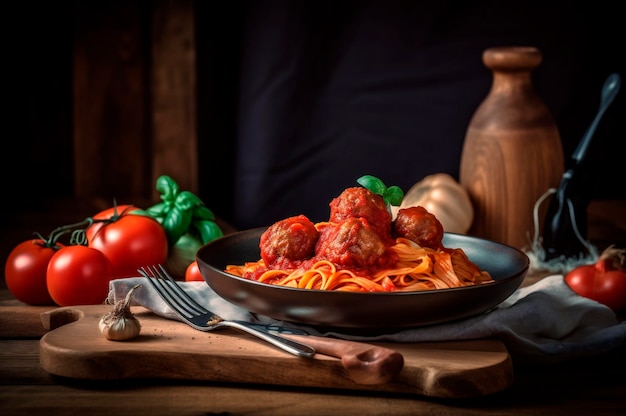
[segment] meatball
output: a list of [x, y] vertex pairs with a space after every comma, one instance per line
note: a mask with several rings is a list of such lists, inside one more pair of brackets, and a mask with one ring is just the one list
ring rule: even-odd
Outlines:
[[296, 261], [310, 259], [314, 254], [315, 246], [319, 237], [319, 234], [314, 224], [304, 215], [299, 215], [278, 221], [271, 226], [261, 235], [260, 242], [260, 246], [261, 256], [268, 268], [280, 261]]
[[337, 197], [330, 202], [330, 222], [338, 223], [349, 218], [363, 218], [384, 242], [388, 243], [391, 239], [391, 215], [382, 197], [363, 187], [353, 187], [346, 189]]
[[396, 237], [403, 237], [411, 240], [423, 247], [438, 249], [442, 247], [442, 241], [444, 232], [443, 227], [439, 220], [422, 206], [403, 208], [398, 211], [396, 218], [393, 224], [393, 232]]
[[386, 246], [364, 218], [349, 218], [334, 225], [323, 228], [315, 250], [317, 258], [330, 261], [340, 266], [365, 268], [373, 266], [380, 263], [380, 258], [386, 253]]

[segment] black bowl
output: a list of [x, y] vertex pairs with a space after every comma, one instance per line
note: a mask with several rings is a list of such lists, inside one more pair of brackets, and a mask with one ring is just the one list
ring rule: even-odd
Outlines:
[[522, 252], [512, 247], [483, 239], [456, 234], [446, 233], [443, 242], [446, 247], [463, 249], [470, 259], [480, 268], [489, 272], [495, 282], [486, 284], [456, 288], [408, 292], [348, 292], [301, 289], [272, 285], [245, 279], [223, 272], [228, 264], [238, 265], [248, 261], [256, 261], [260, 258], [259, 239], [265, 228], [258, 228], [224, 236], [205, 245], [198, 250], [197, 257], [199, 268], [207, 284], [220, 296], [231, 303], [255, 313], [280, 320], [328, 328], [380, 329], [384, 330], [414, 327], [444, 323], [477, 315], [492, 309], [512, 294], [521, 284], [529, 268], [529, 258]]

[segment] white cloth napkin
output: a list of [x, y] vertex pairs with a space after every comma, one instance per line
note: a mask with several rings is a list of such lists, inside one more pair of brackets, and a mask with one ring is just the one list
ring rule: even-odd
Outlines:
[[[323, 335], [360, 341], [427, 342], [495, 338], [501, 340], [507, 347], [515, 364], [538, 364], [557, 363], [606, 353], [626, 344], [626, 322], [620, 322], [608, 307], [574, 293], [564, 281], [562, 275], [554, 275], [545, 278], [530, 286], [519, 289], [496, 308], [484, 314], [460, 321], [424, 327], [407, 329], [383, 335], [367, 336], [344, 334], [340, 332], [320, 332], [313, 328], [286, 322], [280, 322], [264, 316], [255, 315], [222, 299], [204, 282], [179, 282], [180, 286], [206, 307], [223, 318], [243, 320], [301, 328], [313, 335]], [[156, 314], [166, 318], [179, 320], [176, 315], [149, 284], [145, 283], [133, 293], [133, 304], [144, 306]], [[107, 300], [110, 304], [124, 298], [129, 289], [145, 280], [141, 277], [113, 280], [110, 284], [110, 292]]]

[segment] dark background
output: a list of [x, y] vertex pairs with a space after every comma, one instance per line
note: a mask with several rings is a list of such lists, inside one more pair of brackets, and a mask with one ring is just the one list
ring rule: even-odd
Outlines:
[[[329, 200], [367, 172], [406, 189], [427, 174], [445, 171], [457, 177], [464, 135], [473, 113], [490, 89], [491, 73], [482, 63], [482, 52], [490, 46], [527, 45], [537, 46], [545, 58], [532, 76], [538, 93], [550, 109], [561, 132], [565, 156], [569, 157], [597, 111], [602, 83], [611, 72], [624, 73], [622, 18], [604, 2], [577, 4], [561, 2], [443, 1], [341, 1], [337, 2], [263, 1], [225, 11], [220, 17], [227, 21], [222, 38], [234, 40], [221, 54], [229, 58], [216, 68], [203, 46], [213, 40], [208, 3], [198, 3], [199, 81], [202, 95], [203, 75], [216, 69], [224, 87], [220, 137], [236, 138], [222, 158], [231, 158], [232, 182], [223, 194], [233, 193], [235, 203], [223, 213], [241, 228], [265, 225], [285, 216], [304, 213], [319, 221], [326, 218]], [[622, 120], [625, 100], [623, 91], [604, 117], [587, 155], [584, 175], [589, 198], [625, 197], [617, 145], [626, 132]], [[202, 164], [204, 180], [222, 176], [208, 164]], [[212, 134], [200, 131], [200, 145]], [[200, 107], [201, 117], [209, 113]]]
[[[48, 200], [93, 198], [155, 201], [151, 156], [159, 151], [150, 140], [150, 80], [151, 44], [155, 37], [155, 25], [150, 16], [156, 6], [192, 8], [197, 77], [196, 118], [192, 121], [197, 132], [197, 182], [192, 187], [215, 213], [241, 229], [264, 224], [300, 212], [320, 217], [331, 198], [366, 172], [407, 188], [426, 174], [447, 171], [457, 176], [460, 148], [472, 113], [488, 92], [492, 76], [480, 61], [483, 49], [492, 46], [520, 44], [538, 46], [545, 58], [533, 75], [535, 87], [552, 112], [562, 135], [564, 154], [569, 157], [597, 111], [602, 83], [611, 72], [624, 73], [624, 20], [607, 2], [496, 2], [343, 1], [331, 2], [294, 1], [48, 2], [12, 2], [4, 16], [5, 111], [2, 158], [3, 195], [2, 228], [9, 228], [18, 213], [50, 210]], [[127, 81], [122, 87], [140, 96], [141, 108], [129, 105], [103, 117], [102, 137], [111, 137], [98, 154], [76, 154], [77, 140], [93, 140], [76, 136], [76, 107], [90, 104], [73, 102], [76, 71], [76, 43], [110, 15], [103, 44], [119, 42], [111, 33], [135, 33], [132, 56], [141, 76], [141, 87]], [[606, 114], [589, 149], [585, 171], [590, 199], [625, 199], [623, 154], [625, 97], [623, 90]], [[76, 169], [77, 158], [95, 168], [92, 188], [76, 191], [83, 173]], [[129, 118], [140, 132], [116, 144], [116, 134], [124, 130]], [[337, 152], [332, 143], [341, 143], [338, 149], [354, 148], [353, 152]], [[106, 54], [91, 53], [106, 65]], [[119, 57], [130, 52], [120, 48]]]

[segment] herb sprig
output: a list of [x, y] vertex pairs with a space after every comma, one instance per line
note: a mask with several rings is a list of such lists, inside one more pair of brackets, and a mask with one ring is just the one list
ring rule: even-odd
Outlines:
[[357, 183], [374, 193], [382, 196], [385, 203], [389, 206], [400, 206], [401, 203], [404, 197], [404, 193], [400, 187], [395, 185], [387, 187], [381, 179], [371, 175], [365, 175], [357, 179]]

